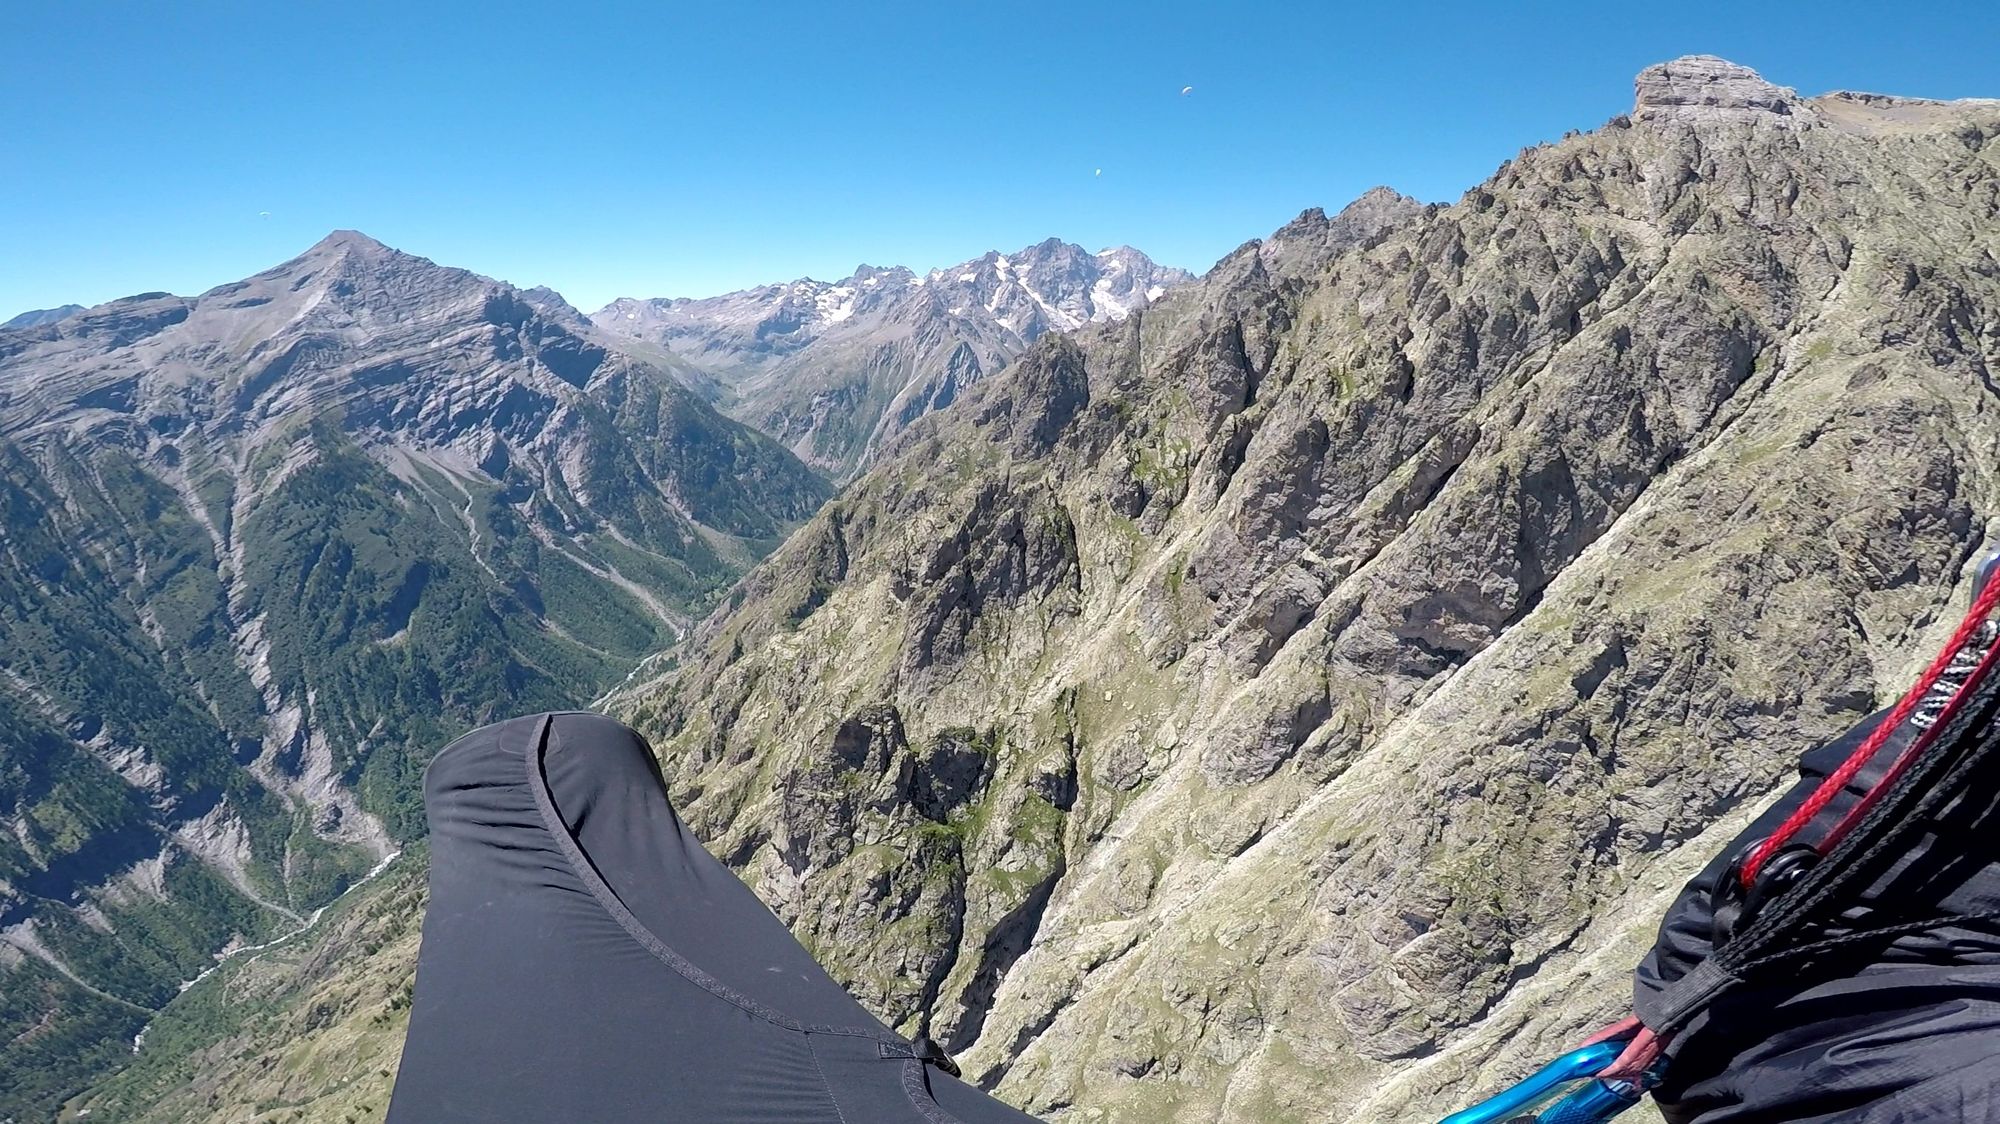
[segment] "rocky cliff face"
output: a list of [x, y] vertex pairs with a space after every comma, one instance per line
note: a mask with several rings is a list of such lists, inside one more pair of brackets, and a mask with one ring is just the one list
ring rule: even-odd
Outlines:
[[1182, 270], [1159, 266], [1129, 246], [1093, 253], [1051, 238], [1012, 255], [995, 253], [919, 276], [904, 268], [860, 267], [852, 277], [833, 283], [803, 280], [702, 299], [618, 300], [593, 315], [605, 331], [655, 345], [716, 375], [724, 404], [734, 415], [781, 439], [803, 458], [842, 476], [867, 463], [884, 442], [923, 414], [949, 404], [980, 378], [998, 369], [1044, 333], [1118, 320], [1192, 278]]
[[45, 1099], [125, 1055], [135, 1029], [226, 948], [283, 934], [422, 827], [416, 778], [434, 748], [473, 723], [525, 709], [581, 705], [675, 638], [742, 569], [826, 498], [826, 485], [781, 447], [722, 417], [661, 368], [618, 352], [554, 294], [531, 294], [342, 232], [277, 268], [191, 299], [152, 293], [0, 335], [0, 732], [0, 1115], [48, 1112]]
[[1622, 1009], [1628, 971], [1670, 893], [1782, 783], [1797, 753], [1894, 695], [1939, 638], [1994, 504], [2000, 300], [2000, 102], [1939, 103], [1844, 93], [1807, 100], [1718, 59], [1649, 68], [1633, 112], [1593, 133], [1526, 150], [1453, 206], [1426, 209], [1374, 193], [1332, 220], [1316, 212], [1232, 254], [1203, 279], [1122, 320], [1041, 338], [1015, 363], [883, 444], [875, 464], [748, 579], [692, 639], [677, 670], [621, 702], [659, 745], [682, 810], [861, 998], [908, 1028], [928, 1027], [985, 1086], [1064, 1121], [1426, 1121]]

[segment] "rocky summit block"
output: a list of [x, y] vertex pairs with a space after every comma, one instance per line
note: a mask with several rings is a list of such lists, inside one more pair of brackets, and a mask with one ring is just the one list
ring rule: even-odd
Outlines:
[[1691, 55], [1647, 67], [1635, 79], [1635, 118], [1765, 114], [1789, 118], [1798, 115], [1803, 103], [1795, 90], [1768, 82], [1750, 68], [1710, 55]]

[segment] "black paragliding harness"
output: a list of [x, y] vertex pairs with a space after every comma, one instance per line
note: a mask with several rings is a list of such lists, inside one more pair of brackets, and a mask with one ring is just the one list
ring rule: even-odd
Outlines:
[[[1844, 908], [1901, 858], [1944, 810], [1974, 785], [1992, 785], [2000, 767], [2000, 581], [1991, 580], [2000, 561], [1996, 552], [1979, 568], [1973, 605], [1951, 639], [1899, 704], [1774, 832], [1742, 849], [1712, 897], [1712, 952], [1685, 975], [1642, 1004], [1637, 1017], [1614, 1025], [1512, 1089], [1446, 1119], [1443, 1124], [1582, 1124], [1609, 1119], [1638, 1100], [1665, 1073], [1667, 1044], [1724, 995], [1779, 968], [1796, 968], [1858, 945], [1962, 923], [2000, 920], [2000, 911], [1915, 918], [1901, 923], [1827, 933]], [[1903, 746], [1857, 803], [1815, 841], [1799, 837], [1884, 748], [1900, 741]], [[1608, 1066], [1590, 1068], [1619, 1047]]]

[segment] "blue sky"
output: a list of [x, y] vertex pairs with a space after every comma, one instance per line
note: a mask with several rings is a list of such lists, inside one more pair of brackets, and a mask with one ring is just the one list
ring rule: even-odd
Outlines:
[[587, 310], [619, 295], [697, 295], [797, 276], [842, 277], [858, 262], [932, 267], [1056, 235], [1092, 248], [1125, 242], [1195, 271], [1312, 205], [1333, 209], [1379, 182], [1428, 200], [1452, 200], [1522, 148], [1629, 109], [1632, 77], [1645, 64], [1690, 52], [1720, 53], [1808, 94], [1845, 87], [1935, 97], [2000, 97], [2000, 3], [1616, 4], [1003, 3], [505, 3], [43, 1], [0, 8], [0, 314], [159, 289], [191, 294], [280, 262], [335, 228], [358, 228], [400, 248], [523, 284], [551, 284]]

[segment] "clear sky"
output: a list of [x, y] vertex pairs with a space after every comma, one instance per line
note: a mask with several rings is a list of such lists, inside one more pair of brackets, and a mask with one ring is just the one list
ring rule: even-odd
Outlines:
[[0, 6], [0, 314], [155, 290], [194, 293], [285, 260], [336, 227], [358, 228], [402, 249], [526, 285], [551, 284], [588, 311], [615, 296], [698, 295], [803, 275], [837, 279], [861, 262], [930, 268], [1056, 236], [1095, 248], [1124, 242], [1195, 271], [1312, 205], [1334, 209], [1379, 182], [1429, 201], [1454, 199], [1523, 147], [1628, 110], [1632, 76], [1646, 64], [1686, 53], [1719, 53], [1809, 94], [1842, 87], [1933, 97], [2000, 97], [2000, 2], [1964, 0], [1910, 3], [1369, 3], [1013, 2], [607, 3], [123, 0], [33, 0]]

